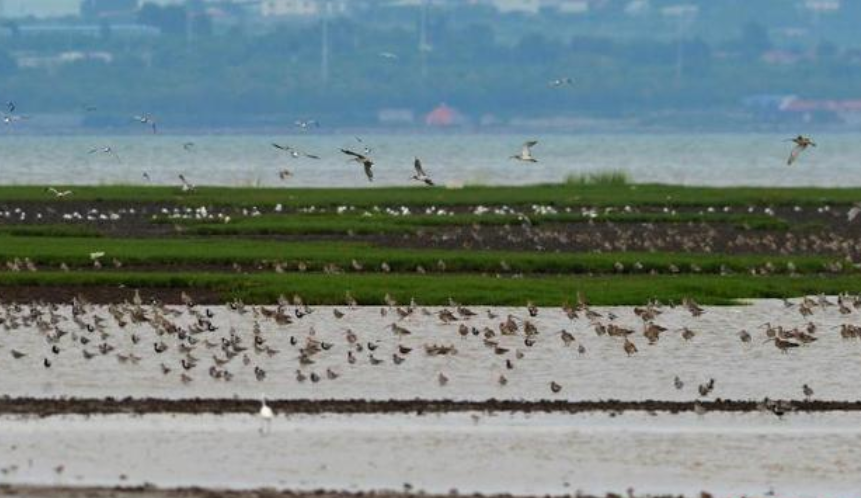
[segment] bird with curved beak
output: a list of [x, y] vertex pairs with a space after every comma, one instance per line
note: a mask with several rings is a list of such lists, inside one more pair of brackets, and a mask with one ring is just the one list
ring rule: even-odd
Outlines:
[[373, 160], [367, 156], [347, 149], [340, 149], [342, 153], [352, 156], [350, 160], [358, 163], [363, 165], [365, 173], [370, 183], [373, 181], [373, 173], [372, 168], [374, 164]]

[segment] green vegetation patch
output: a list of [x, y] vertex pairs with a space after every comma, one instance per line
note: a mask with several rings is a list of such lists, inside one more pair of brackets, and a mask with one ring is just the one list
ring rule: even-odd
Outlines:
[[[109, 202], [164, 203], [194, 205], [249, 206], [274, 206], [281, 203], [286, 208], [345, 205], [361, 207], [388, 206], [520, 205], [541, 204], [561, 206], [703, 206], [851, 204], [861, 199], [861, 188], [832, 188], [694, 187], [653, 184], [628, 184], [621, 181], [596, 181], [520, 186], [468, 186], [463, 188], [417, 187], [339, 188], [250, 188], [200, 187], [193, 192], [184, 193], [177, 187], [139, 186], [67, 186], [75, 193], [58, 202]], [[55, 199], [40, 186], [1, 186], [0, 202], [29, 201], [51, 201]]]
[[387, 248], [364, 243], [287, 242], [241, 239], [195, 238], [171, 239], [77, 238], [21, 237], [0, 236], [0, 260], [28, 258], [37, 264], [85, 266], [92, 265], [92, 253], [102, 253], [105, 261], [116, 259], [127, 265], [216, 265], [278, 263], [288, 270], [303, 264], [310, 270], [320, 270], [329, 265], [336, 265], [346, 271], [353, 271], [354, 260], [368, 272], [379, 271], [384, 262], [392, 272], [414, 272], [420, 266], [429, 271], [485, 273], [646, 273], [652, 270], [659, 272], [701, 273], [742, 272], [765, 269], [770, 273], [820, 273], [836, 265], [840, 259], [817, 256], [774, 256], [748, 255], [740, 256], [664, 253], [545, 253], [518, 251], [488, 251]]
[[690, 275], [666, 276], [505, 278], [471, 275], [391, 275], [255, 274], [251, 275], [196, 273], [71, 272], [40, 272], [36, 273], [0, 273], [0, 300], [3, 295], [3, 286], [51, 286], [151, 288], [204, 289], [220, 292], [224, 301], [238, 298], [250, 303], [273, 303], [281, 296], [301, 295], [308, 304], [343, 305], [347, 291], [362, 305], [381, 305], [387, 293], [403, 304], [413, 298], [422, 305], [447, 305], [449, 298], [464, 304], [521, 306], [528, 301], [545, 306], [555, 306], [574, 301], [578, 293], [582, 293], [590, 303], [597, 305], [636, 305], [655, 299], [678, 302], [687, 296], [701, 303], [722, 305], [737, 303], [739, 299], [762, 298], [786, 298], [822, 293], [861, 292], [861, 278], [854, 276], [823, 277]]

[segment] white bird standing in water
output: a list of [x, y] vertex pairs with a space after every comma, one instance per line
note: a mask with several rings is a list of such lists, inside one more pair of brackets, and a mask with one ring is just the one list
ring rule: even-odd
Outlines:
[[261, 395], [261, 407], [259, 411], [259, 415], [262, 421], [262, 424], [260, 428], [260, 434], [268, 434], [271, 430], [271, 424], [274, 417], [274, 413], [272, 409], [267, 405], [265, 395]]
[[534, 157], [531, 152], [531, 148], [538, 144], [538, 140], [531, 140], [524, 143], [521, 151], [519, 154], [511, 156], [510, 159], [514, 159], [525, 162], [530, 162], [534, 163], [539, 162]]

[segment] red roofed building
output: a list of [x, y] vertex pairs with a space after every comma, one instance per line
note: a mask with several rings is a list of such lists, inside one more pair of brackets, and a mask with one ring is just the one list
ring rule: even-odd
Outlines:
[[464, 117], [459, 111], [445, 104], [440, 104], [440, 105], [427, 114], [425, 118], [425, 124], [428, 126], [443, 127], [459, 125], [464, 123]]

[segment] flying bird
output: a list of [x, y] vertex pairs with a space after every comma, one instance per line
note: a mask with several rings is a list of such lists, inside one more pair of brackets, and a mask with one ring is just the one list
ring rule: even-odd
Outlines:
[[550, 81], [548, 84], [550, 87], [557, 88], [564, 86], [573, 86], [574, 82], [573, 78], [567, 77], [562, 78], [558, 78]]
[[399, 59], [399, 57], [397, 54], [390, 52], [385, 52], [385, 51], [378, 54], [381, 58], [392, 61], [395, 61]]
[[320, 160], [320, 157], [316, 155], [308, 153], [288, 145], [282, 145], [275, 143], [270, 144], [275, 148], [290, 154], [291, 157], [296, 158], [304, 157], [312, 159]]
[[308, 128], [313, 127], [317, 128], [320, 126], [318, 121], [314, 120], [298, 120], [294, 122], [295, 126], [296, 126], [303, 130], [307, 130]]
[[363, 153], [366, 155], [370, 155], [372, 153], [372, 149], [365, 143], [361, 137], [356, 136], [354, 137], [358, 143], [362, 144], [363, 149]]
[[427, 175], [423, 169], [421, 160], [417, 156], [414, 161], [414, 166], [416, 173], [410, 178], [417, 181], [422, 182], [429, 186], [434, 186], [434, 183], [431, 178]]
[[811, 146], [816, 148], [816, 144], [808, 137], [802, 136], [804, 135], [800, 135], [792, 139], [787, 140], [795, 143], [795, 147], [792, 150], [787, 162], [787, 165], [792, 165], [798, 158], [802, 152]]
[[122, 162], [118, 154], [109, 146], [105, 147], [101, 147], [95, 148], [89, 150], [89, 154], [93, 154], [100, 153], [107, 154], [113, 156], [118, 162]]
[[196, 145], [194, 142], [187, 142], [183, 144], [183, 149], [188, 152], [193, 152]]
[[293, 176], [293, 173], [289, 170], [285, 168], [286, 169], [281, 169], [278, 174], [279, 178], [283, 181], [283, 180], [287, 180], [289, 177]]
[[132, 118], [141, 124], [150, 126], [154, 135], [157, 133], [157, 124], [155, 120], [151, 116], [147, 115], [137, 115]]
[[366, 156], [362, 154], [346, 149], [340, 149], [342, 153], [352, 156], [351, 160], [363, 165], [365, 173], [369, 181], [372, 182], [373, 180], [373, 173], [372, 168], [374, 164], [373, 160]]
[[54, 198], [63, 198], [68, 196], [74, 193], [70, 190], [68, 190], [60, 191], [53, 187], [48, 187], [50, 188], [45, 189], [56, 197]]
[[510, 159], [515, 159], [519, 161], [526, 162], [530, 162], [534, 163], [539, 162], [532, 156], [531, 148], [538, 144], [538, 140], [531, 140], [524, 143], [521, 151], [519, 154], [511, 156]]

